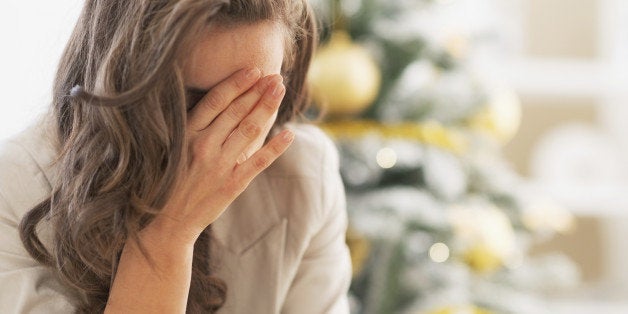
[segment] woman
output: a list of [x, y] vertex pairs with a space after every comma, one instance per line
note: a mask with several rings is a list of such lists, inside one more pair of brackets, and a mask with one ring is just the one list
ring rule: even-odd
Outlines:
[[346, 294], [350, 280], [350, 264], [344, 238], [346, 219], [337, 155], [332, 143], [318, 129], [291, 121], [302, 111], [307, 100], [304, 83], [316, 38], [314, 19], [306, 0], [177, 0], [147, 1], [88, 0], [64, 53], [56, 77], [50, 115], [0, 146], [0, 312], [4, 313], [183, 313], [274, 313], [348, 313]]

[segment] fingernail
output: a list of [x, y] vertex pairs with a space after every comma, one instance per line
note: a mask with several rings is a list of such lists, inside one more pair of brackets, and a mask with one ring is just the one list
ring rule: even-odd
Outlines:
[[238, 159], [237, 160], [237, 164], [241, 164], [245, 162], [247, 159], [247, 157], [245, 153], [242, 153]]
[[262, 86], [263, 90], [269, 89], [270, 87], [279, 85], [280, 84], [283, 82], [283, 77], [279, 76], [274, 76], [270, 77], [267, 77], [265, 78]]
[[285, 91], [285, 87], [282, 83], [278, 83], [274, 88], [273, 92], [272, 93], [273, 96], [278, 98], [278, 97], [282, 96], [283, 92]]
[[290, 130], [288, 130], [284, 132], [283, 136], [283, 140], [286, 142], [292, 142], [295, 136], [293, 132]]

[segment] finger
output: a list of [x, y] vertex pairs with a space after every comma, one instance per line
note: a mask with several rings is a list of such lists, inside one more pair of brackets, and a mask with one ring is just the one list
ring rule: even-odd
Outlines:
[[261, 134], [264, 127], [268, 121], [275, 113], [278, 109], [282, 99], [285, 94], [285, 86], [281, 83], [273, 88], [269, 88], [250, 114], [244, 119], [227, 139], [222, 146], [222, 150], [224, 157], [228, 160], [237, 160], [247, 147], [259, 137], [266, 134]]
[[258, 137], [254, 142], [250, 144], [240, 156], [237, 161], [237, 164], [241, 164], [245, 161], [264, 145], [268, 140], [268, 134], [274, 125], [278, 115], [278, 111], [270, 118], [269, 118], [262, 130], [262, 136]]
[[188, 121], [188, 127], [194, 131], [199, 131], [204, 129], [235, 99], [250, 88], [259, 78], [261, 74], [260, 70], [256, 68], [240, 70], [215, 86], [207, 93], [191, 111]]
[[254, 154], [252, 157], [242, 164], [236, 167], [234, 174], [236, 181], [249, 182], [256, 176], [268, 167], [280, 156], [284, 153], [294, 140], [294, 133], [289, 130], [284, 130], [270, 140], [268, 144], [267, 144]]
[[268, 89], [275, 88], [277, 85], [282, 83], [283, 79], [280, 75], [273, 75], [262, 78], [247, 92], [236, 99], [213, 121], [211, 125], [204, 130], [212, 140], [211, 141], [221, 145], [233, 131], [253, 109]]

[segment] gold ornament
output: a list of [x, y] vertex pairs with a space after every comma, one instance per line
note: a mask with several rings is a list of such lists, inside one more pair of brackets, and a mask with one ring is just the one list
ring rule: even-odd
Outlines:
[[457, 59], [461, 59], [468, 55], [469, 49], [469, 39], [462, 34], [453, 34], [448, 36], [445, 41], [444, 46], [447, 52], [453, 57]]
[[534, 232], [542, 233], [545, 232], [556, 232], [560, 234], [567, 234], [571, 232], [575, 229], [576, 223], [574, 216], [569, 210], [561, 206], [551, 199], [546, 199], [540, 198], [527, 205], [522, 212], [521, 216], [523, 224], [529, 229]]
[[468, 148], [467, 138], [458, 130], [452, 128], [448, 128], [439, 123], [434, 121], [423, 123], [383, 124], [379, 122], [366, 120], [359, 120], [357, 121], [340, 121], [324, 123], [321, 126], [329, 135], [335, 138], [358, 138], [366, 136], [370, 134], [377, 134], [385, 138], [395, 138], [411, 140], [415, 140], [424, 144], [438, 147], [457, 154], [464, 154]]
[[512, 259], [517, 252], [515, 233], [508, 217], [498, 208], [489, 204], [479, 203], [468, 203], [470, 204], [456, 205], [449, 209], [448, 218], [453, 228], [459, 249], [461, 259], [468, 264], [470, 268], [479, 273], [493, 272], [502, 266], [504, 262]]
[[474, 129], [489, 135], [503, 144], [507, 143], [516, 135], [521, 123], [521, 107], [520, 100], [514, 92], [505, 88], [499, 88], [490, 93], [488, 103], [475, 115], [470, 120], [470, 127]]
[[475, 306], [447, 306], [440, 309], [428, 312], [426, 314], [492, 314], [494, 313], [486, 309]]
[[497, 254], [495, 250], [494, 250], [487, 245], [482, 244], [478, 244], [473, 247], [464, 253], [463, 258], [464, 261], [470, 268], [479, 273], [488, 273], [493, 272], [501, 267], [503, 263], [502, 257]]
[[308, 80], [312, 90], [312, 95], [316, 103], [320, 105], [324, 111], [333, 116], [351, 115], [360, 113], [368, 107], [375, 99], [379, 91], [381, 80], [381, 76], [378, 66], [366, 49], [352, 42], [348, 33], [341, 31], [337, 31], [332, 34], [330, 42], [319, 50], [312, 63], [308, 76]]
[[346, 234], [346, 242], [349, 248], [351, 257], [353, 276], [355, 276], [361, 272], [368, 257], [370, 252], [370, 244], [366, 237], [365, 237], [353, 228], [349, 227]]

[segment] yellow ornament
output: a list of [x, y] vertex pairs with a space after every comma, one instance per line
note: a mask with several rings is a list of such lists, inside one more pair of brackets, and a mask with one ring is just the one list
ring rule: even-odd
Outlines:
[[351, 259], [352, 264], [353, 276], [355, 276], [361, 272], [367, 259], [370, 252], [370, 243], [366, 238], [353, 228], [349, 227], [346, 234], [346, 241], [350, 251]]
[[423, 134], [424, 138], [424, 142], [428, 144], [440, 147], [444, 147], [449, 149], [454, 152], [459, 153], [464, 152], [466, 144], [464, 139], [461, 134], [452, 129], [446, 129], [443, 125], [436, 121], [429, 121], [422, 125]]
[[486, 245], [478, 244], [470, 249], [464, 253], [463, 259], [465, 263], [475, 271], [481, 273], [489, 273], [495, 271], [501, 267], [503, 262], [502, 257], [497, 254], [495, 250]]
[[381, 80], [380, 71], [376, 63], [366, 49], [352, 42], [349, 35], [343, 31], [337, 31], [332, 34], [330, 42], [319, 50], [312, 63], [308, 76], [308, 80], [312, 90], [312, 95], [316, 103], [320, 104], [329, 115], [350, 115], [357, 114], [365, 110], [375, 99], [379, 91]]
[[461, 59], [465, 57], [468, 53], [469, 49], [469, 43], [467, 37], [461, 34], [452, 34], [446, 38], [444, 45], [446, 51], [450, 53], [453, 57], [457, 59]]
[[547, 199], [539, 198], [525, 207], [521, 214], [522, 222], [526, 227], [534, 232], [556, 232], [562, 234], [567, 234], [575, 229], [576, 223], [574, 216], [569, 210], [561, 206], [551, 199]]
[[397, 138], [411, 140], [415, 140], [428, 145], [432, 145], [449, 151], [458, 154], [464, 154], [468, 148], [468, 144], [467, 139], [462, 132], [456, 129], [447, 128], [438, 122], [432, 121], [421, 124], [415, 123], [387, 124], [383, 124], [379, 122], [367, 120], [353, 120], [351, 121], [341, 121], [329, 122], [319, 125], [331, 136], [337, 138], [360, 138], [372, 134], [377, 134], [385, 138]]
[[426, 314], [492, 314], [494, 313], [486, 309], [475, 306], [447, 306], [440, 309], [428, 312]]
[[517, 252], [516, 240], [514, 231], [509, 219], [501, 210], [491, 205], [480, 202], [470, 202], [469, 204], [457, 205], [449, 209], [448, 218], [453, 227], [461, 258], [470, 268], [479, 273], [483, 273], [495, 271], [502, 266], [504, 262], [513, 258]]
[[521, 123], [521, 107], [520, 100], [514, 92], [505, 88], [499, 88], [490, 93], [488, 103], [474, 116], [470, 120], [470, 127], [486, 134], [496, 139], [503, 144], [507, 143], [516, 135]]

